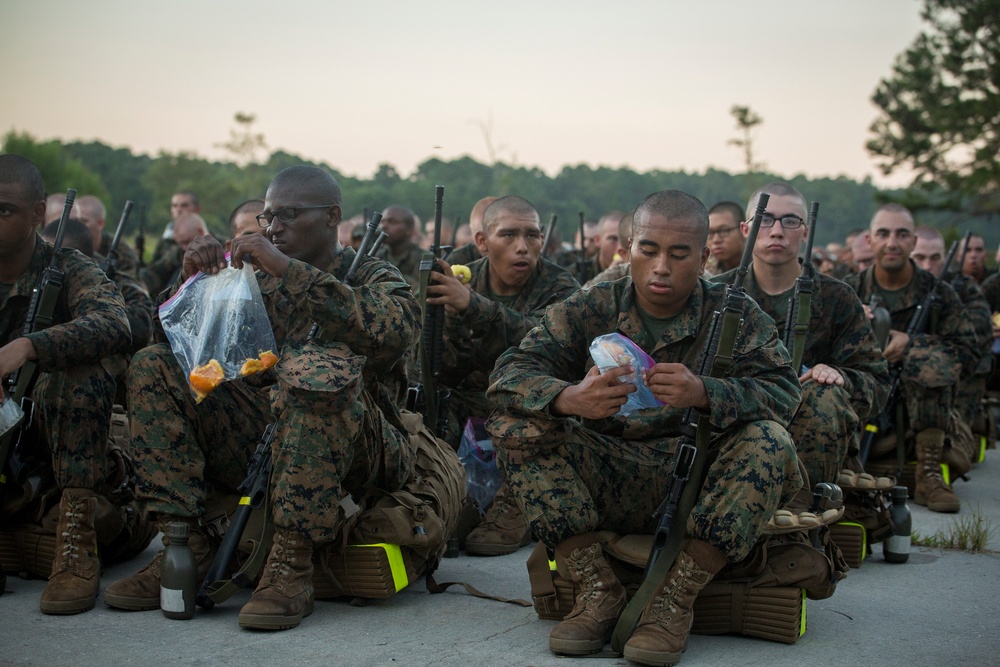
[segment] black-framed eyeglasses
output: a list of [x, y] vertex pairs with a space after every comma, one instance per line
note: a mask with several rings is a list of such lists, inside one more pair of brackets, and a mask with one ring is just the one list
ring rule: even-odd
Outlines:
[[790, 230], [795, 229], [805, 224], [805, 221], [799, 216], [791, 214], [776, 218], [772, 215], [768, 213], [764, 213], [761, 218], [760, 225], [763, 228], [768, 228], [773, 226], [776, 220], [779, 222], [782, 228]]
[[708, 237], [711, 238], [716, 235], [723, 239], [729, 236], [733, 232], [738, 228], [734, 226], [729, 227], [723, 227], [712, 230], [712, 229], [709, 230]]
[[283, 224], [288, 224], [295, 220], [301, 211], [313, 209], [319, 209], [330, 208], [333, 204], [325, 205], [300, 206], [296, 207], [284, 207], [275, 212], [268, 211], [266, 210], [255, 217], [259, 226], [266, 229], [270, 226], [273, 219], [276, 218]]

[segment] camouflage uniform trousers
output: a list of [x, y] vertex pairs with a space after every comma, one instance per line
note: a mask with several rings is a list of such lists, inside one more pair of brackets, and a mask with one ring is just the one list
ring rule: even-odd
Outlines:
[[951, 385], [932, 387], [924, 386], [915, 382], [903, 380], [900, 385], [902, 397], [905, 403], [908, 432], [917, 434], [926, 429], [938, 428], [950, 433], [952, 426], [952, 413], [954, 389]]
[[[657, 522], [653, 515], [667, 491], [668, 469], [675, 440], [663, 440], [653, 445], [602, 435], [573, 422], [564, 443], [516, 463], [510, 461], [496, 433], [523, 425], [523, 420], [493, 414], [490, 427], [498, 444], [500, 465], [536, 536], [551, 547], [574, 535], [604, 529], [625, 533], [653, 533]], [[775, 511], [787, 503], [802, 484], [791, 436], [776, 422], [760, 421], [738, 427], [713, 437], [705, 484], [687, 522], [687, 535], [712, 543], [733, 562], [746, 557]]]
[[811, 485], [821, 482], [836, 482], [849, 451], [857, 451], [860, 444], [860, 421], [850, 402], [850, 394], [841, 386], [822, 384], [809, 379], [802, 387], [802, 400], [789, 426], [788, 430], [794, 441], [798, 455], [807, 472]]
[[964, 379], [957, 384], [954, 391], [954, 405], [960, 418], [975, 432], [983, 432], [979, 429], [985, 430], [985, 412], [982, 401], [986, 393], [986, 387], [987, 375], [978, 373], [970, 378]]
[[41, 443], [47, 443], [52, 467], [59, 488], [85, 488], [99, 491], [112, 467], [108, 457], [108, 439], [113, 398], [116, 384], [113, 378], [99, 363], [75, 366], [55, 372], [40, 375], [33, 394]]
[[271, 416], [267, 390], [253, 387], [244, 381], [224, 382], [197, 405], [186, 378], [169, 346], [158, 344], [144, 349], [134, 356], [129, 371], [129, 413], [133, 453], [137, 474], [137, 496], [147, 512], [186, 517], [200, 517], [205, 513], [206, 501], [216, 493], [233, 494], [245, 477], [247, 465]]
[[359, 380], [339, 392], [317, 392], [292, 387], [282, 381], [272, 392], [272, 398], [279, 420], [273, 453], [273, 471], [272, 506], [275, 525], [293, 529], [307, 536], [317, 545], [335, 540], [348, 517], [340, 504], [349, 494], [357, 503], [368, 490], [395, 491], [413, 477], [415, 454], [409, 445], [408, 436], [391, 425], [369, 393], [363, 390]]

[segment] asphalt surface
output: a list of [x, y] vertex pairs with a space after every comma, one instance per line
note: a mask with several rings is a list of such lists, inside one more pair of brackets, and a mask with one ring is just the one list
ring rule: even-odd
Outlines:
[[[222, 606], [187, 621], [169, 621], [159, 612], [122, 612], [110, 609], [99, 599], [96, 608], [83, 614], [63, 617], [42, 615], [37, 606], [45, 581], [9, 577], [4, 595], [0, 597], [0, 665], [48, 666], [171, 665], [474, 665], [478, 667], [566, 665], [581, 660], [555, 657], [547, 650], [547, 635], [554, 622], [539, 620], [532, 609], [476, 598], [457, 588], [440, 595], [428, 595], [421, 579], [390, 600], [356, 608], [345, 602], [317, 602], [315, 612], [296, 629], [270, 634], [239, 629], [236, 615], [250, 593], [244, 590]], [[979, 512], [994, 530], [987, 553], [979, 554], [916, 547], [907, 564], [895, 565], [883, 561], [879, 545], [858, 570], [852, 570], [830, 599], [807, 602], [807, 631], [793, 646], [743, 636], [692, 636], [681, 665], [910, 665], [1000, 665], [1000, 452], [991, 449], [985, 462], [972, 469], [968, 480], [955, 483], [964, 507], [958, 515], [938, 515], [911, 504], [914, 529], [927, 535]], [[439, 581], [460, 579], [494, 595], [530, 598], [525, 566], [530, 546], [513, 555], [491, 558], [462, 557], [444, 560], [436, 576]], [[155, 552], [158, 541], [134, 561], [108, 568], [102, 576], [102, 587], [139, 569]], [[624, 659], [611, 657], [595, 664], [628, 665]]]

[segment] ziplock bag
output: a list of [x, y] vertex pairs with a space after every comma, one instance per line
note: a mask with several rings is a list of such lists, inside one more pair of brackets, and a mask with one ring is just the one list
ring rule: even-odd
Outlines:
[[634, 369], [632, 374], [620, 377], [623, 383], [630, 383], [636, 386], [637, 390], [630, 394], [616, 415], [621, 416], [627, 415], [636, 410], [663, 406], [662, 402], [658, 400], [644, 383], [642, 377], [643, 372], [655, 366], [654, 360], [626, 336], [618, 333], [612, 333], [595, 338], [590, 347], [590, 353], [595, 364], [602, 373], [615, 367], [631, 365]]

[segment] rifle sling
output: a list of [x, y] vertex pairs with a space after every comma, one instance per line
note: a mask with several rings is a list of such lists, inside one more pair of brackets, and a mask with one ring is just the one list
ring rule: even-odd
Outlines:
[[239, 590], [252, 585], [263, 566], [268, 553], [265, 547], [270, 541], [268, 533], [273, 531], [272, 513], [270, 499], [271, 479], [269, 478], [267, 486], [267, 491], [263, 504], [265, 513], [260, 534], [254, 539], [250, 540], [252, 547], [251, 555], [231, 578], [218, 580], [206, 589], [207, 596], [216, 604], [223, 603]]
[[[667, 543], [640, 586], [621, 614], [613, 632], [611, 643], [612, 650], [621, 654], [643, 611], [666, 577], [680, 551], [686, 532], [687, 520], [701, 492], [707, 472], [711, 430], [710, 415], [699, 415], [695, 440], [696, 453], [688, 481], [684, 487]], [[727, 309], [723, 314], [721, 334], [709, 377], [722, 378], [732, 365], [736, 339], [742, 319], [742, 308], [738, 314]]]

